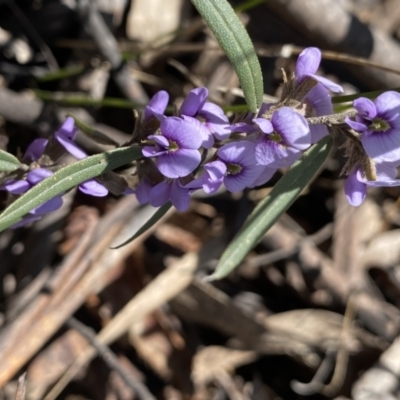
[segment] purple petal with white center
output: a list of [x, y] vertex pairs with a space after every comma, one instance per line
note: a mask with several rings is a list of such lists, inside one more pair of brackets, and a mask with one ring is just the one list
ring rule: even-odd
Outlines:
[[150, 119], [152, 117], [158, 117], [164, 113], [167, 106], [168, 105], [169, 97], [168, 93], [165, 91], [161, 90], [154, 95], [149, 102], [148, 106], [145, 107], [144, 115], [146, 120]]
[[351, 119], [348, 117], [346, 117], [345, 120], [346, 124], [348, 125], [354, 130], [358, 132], [363, 132], [367, 130], [368, 128], [369, 127], [365, 124], [361, 122], [355, 121]]
[[28, 147], [25, 153], [23, 158], [32, 161], [37, 161], [44, 153], [46, 147], [49, 141], [48, 139], [40, 138], [39, 139], [35, 139]]
[[319, 49], [314, 47], [310, 47], [303, 50], [300, 54], [297, 60], [295, 68], [295, 74], [296, 80], [300, 81], [303, 77], [307, 75], [311, 75], [316, 73], [320, 64], [321, 58], [321, 53]]
[[27, 174], [27, 180], [31, 185], [35, 185], [37, 184], [46, 178], [54, 174], [53, 173], [53, 172], [43, 168], [38, 168], [31, 171]]
[[359, 98], [355, 100], [354, 99], [353, 104], [354, 108], [356, 109], [359, 115], [360, 116], [369, 120], [371, 120], [375, 118], [377, 114], [377, 110], [375, 105], [374, 102], [367, 98]]
[[161, 135], [150, 135], [149, 134], [148, 139], [153, 140], [155, 141], [156, 145], [158, 145], [163, 148], [168, 149], [170, 146], [170, 144], [167, 138]]
[[392, 91], [387, 91], [378, 96], [374, 101], [376, 108], [377, 112], [377, 116], [385, 119], [390, 121], [396, 119], [399, 125], [400, 103], [400, 93]]
[[11, 180], [7, 182], [0, 188], [2, 190], [8, 191], [10, 193], [18, 195], [19, 194], [25, 193], [31, 186], [28, 181], [24, 180]]
[[201, 148], [202, 146], [206, 149], [211, 149], [214, 144], [214, 138], [211, 133], [210, 131], [205, 124], [195, 118], [186, 116], [182, 116], [183, 119], [192, 125], [192, 126], [198, 133], [202, 138]]
[[153, 187], [153, 186], [147, 179], [143, 179], [137, 186], [135, 191], [138, 202], [143, 205], [149, 203], [150, 199], [150, 192]]
[[151, 189], [149, 194], [150, 200], [150, 204], [154, 207], [159, 207], [163, 205], [169, 201], [170, 197], [171, 184], [165, 181], [161, 181], [160, 183], [156, 185]]
[[261, 131], [265, 134], [269, 134], [273, 132], [274, 128], [271, 122], [268, 120], [264, 118], [256, 118], [252, 121], [257, 124]]
[[357, 171], [355, 170], [350, 173], [350, 174], [346, 180], [344, 186], [345, 195], [350, 205], [357, 206], [361, 205], [365, 199], [366, 195], [367, 187], [365, 183], [360, 182], [357, 178]]
[[343, 88], [339, 85], [326, 78], [316, 75], [309, 75], [316, 80], [321, 84], [327, 89], [335, 93], [341, 93], [343, 92]]
[[157, 158], [157, 166], [160, 172], [165, 176], [169, 178], [174, 178], [183, 177], [188, 175], [195, 170], [196, 167], [200, 164], [201, 158], [200, 152], [198, 150], [188, 149], [183, 148], [175, 151], [171, 151]]
[[273, 168], [266, 166], [261, 172], [260, 174], [251, 185], [250, 185], [247, 187], [252, 188], [263, 185], [264, 184], [270, 180], [277, 170], [277, 168]]
[[78, 185], [79, 190], [85, 194], [97, 197], [102, 197], [107, 196], [108, 192], [108, 190], [105, 186], [98, 182], [94, 179], [90, 179]]
[[302, 153], [300, 150], [289, 147], [287, 147], [269, 139], [267, 137], [263, 137], [256, 143], [255, 150], [255, 157], [257, 161], [260, 165], [267, 166], [274, 168], [289, 167], [297, 160], [301, 157]]
[[390, 129], [386, 132], [382, 132], [372, 131], [368, 130], [363, 133], [361, 138], [362, 144], [368, 156], [372, 158], [378, 162], [383, 162], [400, 163], [400, 131], [398, 130]]
[[83, 159], [87, 157], [87, 154], [81, 149], [70, 139], [65, 135], [64, 135], [59, 131], [55, 133], [55, 137], [58, 142], [63, 146], [68, 153], [72, 155], [78, 159]]
[[63, 203], [62, 197], [58, 196], [47, 201], [38, 207], [34, 209], [30, 212], [30, 214], [35, 215], [42, 215], [55, 211], [61, 207]]
[[205, 87], [202, 87], [191, 90], [183, 102], [180, 108], [180, 115], [184, 115], [194, 117], [202, 108], [208, 96], [208, 91]]
[[170, 200], [173, 205], [179, 212], [183, 212], [187, 210], [189, 208], [190, 202], [190, 191], [180, 186], [178, 181], [174, 181], [171, 183], [170, 194]]
[[283, 107], [273, 113], [272, 118], [272, 123], [274, 130], [280, 134], [285, 144], [300, 150], [306, 150], [311, 144], [311, 136], [309, 127], [305, 118], [289, 107]]
[[190, 122], [186, 119], [179, 118], [175, 117], [166, 117], [161, 123], [161, 129], [162, 135], [171, 141], [173, 141], [177, 144], [180, 149], [199, 149], [203, 141], [202, 137], [195, 125]]

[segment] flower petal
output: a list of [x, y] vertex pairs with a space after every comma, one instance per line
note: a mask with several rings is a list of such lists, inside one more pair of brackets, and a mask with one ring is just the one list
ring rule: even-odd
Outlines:
[[148, 179], [143, 179], [137, 186], [135, 191], [138, 202], [143, 205], [149, 203], [150, 199], [150, 192], [153, 187], [153, 186]]
[[258, 177], [254, 180], [252, 184], [247, 187], [252, 188], [263, 185], [264, 184], [270, 180], [277, 170], [277, 168], [272, 168], [268, 166], [265, 166]]
[[316, 75], [309, 75], [316, 80], [321, 84], [327, 89], [335, 93], [341, 93], [343, 92], [343, 88], [339, 85], [326, 78]]
[[332, 99], [328, 92], [321, 84], [318, 84], [312, 88], [307, 94], [303, 100], [307, 103], [312, 112], [307, 111], [306, 117], [313, 116], [320, 116], [329, 115], [333, 114]]
[[400, 113], [400, 93], [392, 91], [387, 91], [378, 96], [374, 101], [376, 108], [377, 112], [377, 116], [381, 117], [387, 120], [390, 120], [394, 118], [398, 118]]
[[102, 197], [107, 196], [108, 192], [108, 190], [105, 186], [98, 182], [94, 179], [90, 179], [78, 185], [79, 190], [85, 194], [97, 197]]
[[283, 107], [273, 113], [272, 118], [272, 123], [275, 131], [279, 133], [285, 144], [300, 150], [306, 150], [311, 144], [311, 133], [306, 119], [289, 107]]
[[40, 138], [39, 139], [35, 139], [28, 147], [22, 159], [26, 159], [32, 161], [37, 161], [44, 153], [46, 147], [49, 141], [48, 139]]
[[355, 121], [351, 119], [348, 117], [346, 117], [345, 120], [346, 124], [350, 126], [353, 130], [360, 132], [363, 132], [367, 130], [368, 128], [369, 127], [365, 124], [361, 122]]
[[71, 140], [74, 140], [78, 131], [75, 125], [74, 119], [72, 117], [68, 117], [61, 126], [57, 132], [56, 130], [55, 136], [60, 135], [67, 138]]
[[206, 149], [211, 149], [214, 144], [214, 138], [211, 133], [210, 131], [205, 124], [195, 118], [186, 116], [182, 116], [182, 118], [191, 124], [193, 128], [195, 128], [200, 136], [202, 137], [202, 140], [201, 147], [204, 147]]
[[174, 207], [180, 212], [182, 212], [186, 211], [189, 207], [190, 203], [190, 191], [180, 186], [178, 181], [173, 181], [171, 185], [170, 194], [170, 200]]
[[192, 116], [193, 117], [200, 111], [203, 106], [208, 96], [208, 89], [204, 87], [200, 87], [195, 89], [191, 90], [183, 102], [180, 108], [180, 115]]
[[362, 144], [368, 156], [372, 158], [378, 162], [383, 162], [400, 163], [400, 131], [391, 129], [391, 130], [384, 132], [377, 132], [369, 130], [363, 133], [361, 138]]
[[53, 173], [53, 172], [48, 170], [44, 168], [38, 168], [31, 171], [27, 174], [27, 180], [31, 185], [35, 185], [37, 184], [46, 178], [54, 174]]
[[304, 76], [314, 74], [317, 72], [321, 59], [321, 53], [319, 49], [314, 47], [310, 47], [303, 50], [300, 54], [297, 60], [295, 68], [295, 74], [296, 80], [300, 81]]
[[83, 159], [87, 157], [87, 154], [74, 143], [68, 136], [64, 135], [59, 131], [55, 133], [55, 137], [58, 142], [63, 146], [68, 153], [72, 155], [78, 159]]
[[4, 190], [10, 193], [18, 195], [19, 194], [25, 193], [31, 186], [28, 181], [24, 180], [10, 180], [0, 187], [1, 190]]
[[150, 191], [149, 198], [150, 196], [150, 204], [154, 207], [159, 207], [163, 205], [169, 201], [170, 197], [171, 184], [166, 182], [167, 181], [161, 181], [161, 182], [153, 187]]
[[243, 140], [238, 142], [232, 142], [224, 145], [218, 149], [217, 154], [219, 158], [226, 163], [238, 164], [242, 166], [252, 166], [256, 164], [255, 155], [254, 157], [255, 147], [255, 143], [250, 142], [246, 140]]
[[362, 97], [353, 101], [353, 105], [354, 107], [357, 111], [360, 117], [365, 118], [371, 120], [375, 118], [377, 114], [377, 110], [375, 105], [374, 102], [367, 98]]
[[163, 90], [162, 90], [158, 92], [151, 98], [151, 99], [148, 104], [149, 105], [145, 107], [144, 115], [146, 120], [151, 118], [152, 117], [156, 117], [163, 114], [168, 104], [169, 98], [169, 96], [167, 92]]
[[350, 205], [357, 206], [361, 205], [365, 199], [366, 195], [366, 184], [361, 182], [357, 178], [357, 171], [352, 171], [346, 180], [344, 186], [345, 195]]
[[269, 134], [273, 132], [274, 128], [271, 122], [268, 120], [264, 118], [256, 118], [252, 121], [257, 124], [261, 131], [266, 134]]
[[168, 149], [170, 146], [170, 144], [167, 138], [161, 135], [149, 135], [148, 138], [150, 140], [154, 140], [156, 144], [162, 148]]
[[369, 181], [364, 177], [361, 174], [360, 170], [357, 171], [357, 178], [360, 182], [364, 183], [368, 186], [377, 187], [393, 187], [400, 186], [400, 179], [396, 179], [397, 171], [396, 167], [386, 164], [376, 164], [376, 171], [377, 179], [374, 181]]
[[162, 135], [171, 141], [176, 142], [180, 149], [198, 149], [201, 145], [203, 141], [201, 134], [198, 129], [198, 125], [193, 123], [192, 124], [192, 120], [175, 117], [166, 117], [161, 123], [161, 129]]
[[38, 207], [34, 209], [30, 212], [30, 214], [35, 215], [42, 215], [55, 211], [61, 207], [63, 203], [62, 197], [61, 196], [57, 196], [47, 201]]
[[198, 150], [188, 149], [180, 149], [176, 151], [171, 151], [158, 157], [157, 160], [157, 165], [160, 172], [165, 176], [169, 178], [174, 178], [183, 177], [188, 175], [195, 170], [196, 167], [200, 164], [201, 158], [200, 152]]

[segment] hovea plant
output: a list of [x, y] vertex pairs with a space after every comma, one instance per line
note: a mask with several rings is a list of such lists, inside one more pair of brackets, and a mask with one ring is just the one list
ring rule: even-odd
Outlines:
[[[357, 206], [364, 201], [368, 186], [400, 186], [400, 180], [396, 179], [397, 167], [400, 163], [400, 94], [391, 90], [381, 94], [374, 101], [361, 97], [353, 102], [354, 109], [346, 113], [334, 114], [330, 92], [340, 93], [343, 89], [339, 85], [316, 74], [322, 57], [320, 50], [314, 47], [305, 49], [299, 56], [293, 74], [289, 76], [284, 72], [281, 96], [274, 104], [262, 103], [262, 83], [261, 70], [253, 46], [243, 26], [226, 0], [192, 0], [231, 61], [239, 77], [248, 106], [249, 112], [233, 123], [218, 105], [208, 101], [208, 92], [205, 87], [193, 88], [173, 115], [165, 113], [170, 97], [165, 91], [158, 92], [149, 102], [138, 119], [133, 137], [127, 146], [89, 157], [75, 142], [77, 130], [73, 118], [69, 117], [51, 139], [36, 139], [20, 159], [4, 151], [0, 151], [0, 189], [8, 193], [8, 206], [0, 216], [0, 229], [22, 226], [62, 206], [62, 194], [76, 186], [87, 195], [104, 196], [116, 185], [110, 185], [110, 179], [119, 175], [105, 173], [125, 165], [134, 165], [138, 184], [131, 187], [119, 176], [119, 194], [134, 194], [142, 205], [147, 203], [160, 208], [143, 228], [140, 233], [158, 220], [172, 204], [180, 212], [188, 209], [192, 192], [201, 190], [209, 194], [214, 193], [223, 185], [227, 191], [235, 192], [261, 185], [269, 181], [278, 169], [288, 169], [267, 197], [259, 203], [224, 253], [212, 278], [221, 278], [233, 270], [313, 178], [327, 157], [332, 143], [331, 127], [346, 135], [345, 154], [347, 161], [343, 173], [348, 176], [345, 185], [345, 194], [350, 204]], [[65, 151], [79, 160], [67, 166], [61, 166], [58, 161]]]

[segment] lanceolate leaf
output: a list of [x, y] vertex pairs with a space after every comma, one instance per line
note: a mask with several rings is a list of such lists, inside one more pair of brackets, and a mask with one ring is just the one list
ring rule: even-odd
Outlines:
[[255, 50], [246, 30], [230, 5], [226, 0], [191, 0], [194, 5], [214, 34], [220, 45], [230, 60], [239, 78], [244, 94], [247, 103], [251, 111], [256, 112], [262, 103], [263, 89], [263, 83], [261, 69]]
[[32, 188], [10, 205], [0, 216], [0, 232], [19, 221], [25, 215], [31, 210], [58, 195], [89, 179], [93, 178], [101, 174], [112, 170], [142, 157], [141, 147], [125, 147], [88, 157], [82, 160], [67, 166], [61, 169]]
[[11, 172], [16, 170], [19, 168], [20, 164], [19, 160], [14, 156], [13, 155], [2, 150], [0, 150], [0, 172]]
[[111, 248], [113, 249], [117, 249], [124, 246], [132, 241], [144, 233], [149, 229], [163, 217], [173, 205], [169, 202], [167, 202], [167, 203], [157, 209], [154, 213], [142, 227], [138, 229], [136, 233], [131, 237], [122, 243], [114, 247]]
[[222, 255], [215, 272], [208, 278], [211, 280], [223, 278], [239, 265], [248, 253], [259, 241], [268, 230], [289, 207], [313, 178], [327, 157], [329, 153], [332, 143], [332, 138], [328, 136], [313, 146], [305, 152], [302, 158], [293, 165], [274, 187], [270, 194], [260, 202], [247, 219], [245, 223]]

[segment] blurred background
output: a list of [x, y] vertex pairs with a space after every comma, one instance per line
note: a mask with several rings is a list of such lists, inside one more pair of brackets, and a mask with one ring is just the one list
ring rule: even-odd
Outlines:
[[[195, 195], [187, 213], [171, 210], [140, 238], [119, 249], [110, 249], [130, 237], [155, 211], [149, 206], [139, 206], [134, 196], [94, 198], [73, 190], [65, 194], [63, 207], [30, 226], [0, 233], [0, 399], [123, 399], [264, 400], [319, 399], [390, 400], [400, 398], [400, 190], [396, 188], [372, 189], [362, 207], [349, 207], [343, 193], [341, 136], [335, 136], [334, 150], [316, 178], [235, 271], [223, 280], [208, 283], [204, 278], [213, 272], [219, 257], [258, 201], [265, 197], [284, 172], [280, 171], [265, 186], [233, 195], [223, 191], [213, 196]], [[193, 87], [207, 86], [211, 100], [228, 110], [243, 110], [244, 101], [233, 68], [189, 0], [0, 0], [0, 149], [19, 156], [35, 138], [51, 136], [69, 112], [122, 145], [131, 138], [139, 112], [153, 94], [162, 89], [170, 93], [170, 105], [179, 104]], [[283, 69], [292, 73], [298, 53], [305, 47], [316, 46], [324, 52], [319, 74], [341, 84], [346, 95], [400, 88], [400, 3], [395, 0], [251, 0], [231, 2], [253, 40], [263, 70], [264, 92], [269, 98], [279, 95]], [[77, 140], [91, 154], [111, 148], [80, 135]], [[7, 194], [0, 191], [0, 209], [5, 208]]]

